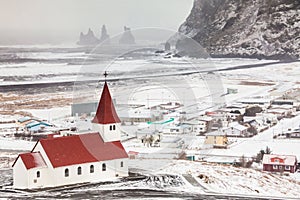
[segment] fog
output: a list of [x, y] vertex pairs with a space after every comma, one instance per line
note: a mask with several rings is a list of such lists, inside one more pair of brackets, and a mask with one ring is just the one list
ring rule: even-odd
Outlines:
[[176, 31], [180, 25], [187, 17], [192, 7], [193, 0], [26, 0], [22, 1], [18, 0], [0, 0], [0, 44], [35, 44], [50, 43], [54, 44], [65, 43], [76, 43], [80, 32], [86, 32], [90, 27], [98, 37], [102, 24], [106, 24], [109, 35], [114, 35], [122, 32], [125, 24], [133, 29], [147, 27], [154, 27], [173, 30]]

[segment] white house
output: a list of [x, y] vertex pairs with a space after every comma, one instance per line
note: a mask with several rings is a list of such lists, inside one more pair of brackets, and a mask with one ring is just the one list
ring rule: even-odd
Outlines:
[[108, 89], [107, 83], [105, 82], [99, 105], [94, 119], [92, 120], [95, 132], [68, 136], [51, 136], [45, 139], [38, 141], [30, 153], [26, 153], [20, 154], [13, 165], [13, 188], [30, 189], [61, 186], [65, 185], [104, 181], [105, 180], [110, 180], [116, 177], [128, 176], [128, 156], [120, 140], [120, 120], [117, 115]]
[[249, 133], [247, 131], [248, 127], [242, 125], [237, 122], [234, 122], [229, 124], [229, 127], [223, 128], [222, 131], [224, 133], [229, 137], [248, 137], [249, 135]]

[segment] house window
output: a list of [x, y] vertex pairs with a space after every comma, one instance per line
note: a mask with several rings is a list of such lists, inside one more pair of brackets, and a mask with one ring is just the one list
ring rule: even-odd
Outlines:
[[69, 169], [67, 167], [65, 170], [65, 177], [69, 177]]
[[279, 166], [280, 171], [282, 168], [282, 166]]
[[80, 175], [82, 174], [82, 169], [83, 168], [79, 167], [77, 169], [77, 174]]
[[279, 159], [275, 159], [274, 162], [279, 162]]
[[110, 125], [110, 132], [112, 129], [112, 125]]
[[38, 172], [36, 174], [38, 179], [40, 176], [40, 171], [36, 171]]
[[124, 164], [123, 161], [121, 161], [120, 165], [122, 168]]
[[113, 130], [116, 130], [116, 125], [113, 125]]
[[285, 166], [285, 170], [290, 170], [290, 166]]
[[277, 165], [273, 165], [273, 169], [278, 169], [278, 166]]
[[94, 165], [91, 165], [90, 168], [90, 173], [94, 173]]
[[106, 164], [104, 162], [102, 165], [102, 171], [106, 171]]

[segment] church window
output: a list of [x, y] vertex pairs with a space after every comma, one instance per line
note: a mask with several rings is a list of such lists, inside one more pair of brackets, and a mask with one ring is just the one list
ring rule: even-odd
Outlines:
[[124, 165], [123, 161], [121, 161], [120, 166], [123, 167]]
[[79, 167], [77, 169], [77, 174], [80, 175], [82, 174], [82, 169], [83, 168]]
[[40, 171], [37, 171], [37, 178], [41, 177], [40, 176]]
[[90, 173], [94, 173], [94, 165], [91, 165], [90, 168]]
[[102, 165], [102, 171], [106, 171], [106, 164], [104, 162]]
[[69, 177], [69, 169], [67, 167], [65, 170], [65, 177]]

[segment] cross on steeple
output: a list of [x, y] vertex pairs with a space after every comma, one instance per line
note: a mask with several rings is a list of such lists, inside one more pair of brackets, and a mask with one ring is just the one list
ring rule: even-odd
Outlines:
[[103, 75], [104, 75], [106, 81], [106, 78], [108, 75], [107, 71], [105, 71]]

